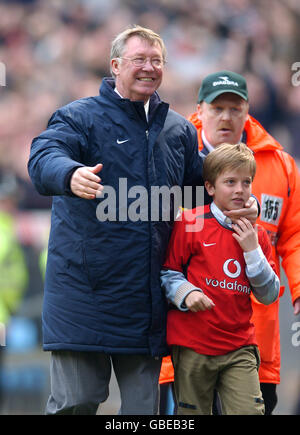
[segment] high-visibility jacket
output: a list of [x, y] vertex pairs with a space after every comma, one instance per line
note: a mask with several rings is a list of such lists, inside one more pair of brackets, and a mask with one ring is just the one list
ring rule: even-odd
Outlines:
[[15, 313], [19, 307], [28, 279], [28, 273], [24, 255], [22, 250], [15, 235], [14, 225], [12, 217], [5, 213], [0, 212], [0, 323], [5, 325], [9, 321], [11, 314]]
[[[277, 265], [277, 270], [280, 271], [279, 258], [282, 257], [282, 266], [288, 279], [292, 302], [300, 297], [300, 191], [300, 176], [299, 171], [294, 160], [290, 155], [283, 151], [283, 147], [265, 130], [257, 120], [248, 115], [245, 125], [246, 143], [254, 153], [257, 165], [257, 172], [253, 183], [252, 192], [257, 198], [261, 205], [261, 214], [257, 221], [267, 230], [271, 240], [274, 259]], [[259, 371], [260, 382], [278, 384], [280, 383], [280, 344], [279, 321], [279, 299], [272, 304], [267, 306], [260, 304], [252, 297], [253, 315], [252, 319], [255, 325], [257, 339], [261, 357], [261, 363]], [[188, 118], [197, 127], [199, 150], [203, 148], [201, 135], [202, 123], [196, 112]], [[282, 285], [280, 295], [281, 297], [285, 289]], [[159, 382], [163, 383], [162, 377]]]

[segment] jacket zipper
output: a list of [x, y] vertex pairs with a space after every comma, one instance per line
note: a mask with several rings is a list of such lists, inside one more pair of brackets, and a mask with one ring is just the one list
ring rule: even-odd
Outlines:
[[[149, 167], [149, 130], [147, 129], [145, 130], [147, 146], [146, 147], [146, 169], [147, 177], [148, 199], [148, 216], [149, 238], [149, 290], [150, 294], [149, 294], [151, 302], [151, 307], [152, 305], [151, 280], [151, 272], [152, 266], [151, 268], [152, 248], [152, 238], [151, 217], [151, 196], [150, 192], [151, 192], [149, 180], [149, 171], [148, 173]], [[152, 354], [152, 347], [150, 342], [148, 340], [148, 343], [150, 354]], [[151, 308], [152, 315], [151, 313], [151, 322], [150, 329], [152, 329], [153, 313]]]

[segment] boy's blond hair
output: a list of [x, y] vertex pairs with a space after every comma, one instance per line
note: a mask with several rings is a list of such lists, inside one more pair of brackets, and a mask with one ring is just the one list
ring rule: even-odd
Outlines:
[[215, 182], [218, 176], [222, 173], [229, 170], [243, 169], [250, 172], [252, 180], [253, 181], [256, 171], [256, 162], [252, 150], [243, 143], [239, 143], [234, 145], [228, 143], [224, 143], [212, 150], [205, 159], [203, 167], [203, 177], [204, 181], [208, 181], [211, 185], [215, 185]]

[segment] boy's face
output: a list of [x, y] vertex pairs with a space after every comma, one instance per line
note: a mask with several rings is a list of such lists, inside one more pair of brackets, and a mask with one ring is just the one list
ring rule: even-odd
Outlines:
[[244, 169], [234, 169], [230, 170], [227, 170], [221, 173], [216, 179], [215, 186], [206, 181], [205, 186], [209, 195], [212, 196], [215, 203], [219, 208], [222, 211], [238, 210], [244, 207], [251, 194], [252, 180], [250, 172], [249, 172]]

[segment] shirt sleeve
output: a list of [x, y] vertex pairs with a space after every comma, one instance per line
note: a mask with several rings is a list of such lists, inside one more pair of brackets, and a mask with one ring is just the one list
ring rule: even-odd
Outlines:
[[188, 309], [185, 304], [185, 299], [187, 295], [193, 291], [198, 291], [202, 292], [202, 290], [196, 287], [186, 279], [183, 273], [169, 269], [163, 269], [160, 276], [161, 278], [161, 284], [165, 292], [167, 299], [175, 305], [179, 310], [183, 311], [187, 311]]
[[275, 265], [271, 257], [271, 246], [267, 237], [265, 237], [265, 232], [260, 232], [260, 241], [261, 245], [256, 249], [252, 251], [244, 253], [244, 256], [246, 264], [246, 274], [252, 287], [253, 293], [257, 300], [265, 305], [268, 305], [272, 303], [278, 298], [280, 286], [280, 281], [275, 270]]

